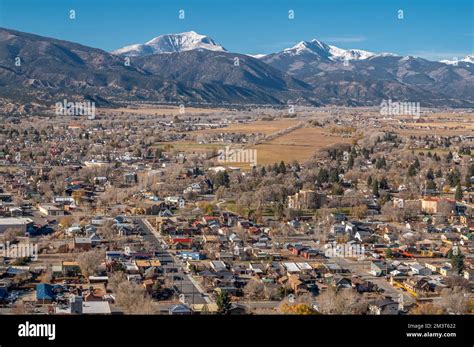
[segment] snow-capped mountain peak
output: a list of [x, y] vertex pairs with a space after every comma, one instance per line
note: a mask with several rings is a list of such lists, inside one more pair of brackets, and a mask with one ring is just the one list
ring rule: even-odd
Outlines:
[[143, 44], [135, 44], [123, 47], [112, 52], [114, 54], [128, 56], [141, 56], [154, 54], [182, 52], [197, 49], [202, 49], [216, 51], [226, 51], [225, 48], [220, 45], [208, 36], [199, 34], [193, 31], [186, 32], [175, 34], [169, 34], [161, 35], [150, 40]]
[[345, 49], [339, 48], [335, 46], [329, 45], [323, 42], [316, 39], [309, 41], [302, 41], [290, 48], [284, 49], [282, 53], [294, 55], [309, 54], [313, 54], [322, 58], [328, 59], [333, 61], [350, 60], [360, 60], [367, 59], [374, 56], [375, 54], [371, 52], [366, 51], [357, 49]]
[[441, 60], [440, 62], [445, 64], [452, 65], [458, 65], [456, 64], [460, 62], [469, 63], [474, 63], [474, 54], [469, 54], [471, 55], [468, 55], [462, 59], [445, 60]]

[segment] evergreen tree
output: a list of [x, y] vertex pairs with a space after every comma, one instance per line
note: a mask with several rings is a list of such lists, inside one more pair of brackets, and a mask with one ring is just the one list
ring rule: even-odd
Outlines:
[[281, 161], [279, 167], [279, 172], [283, 174], [286, 174], [286, 166], [284, 162], [285, 161]]
[[474, 175], [474, 163], [472, 163], [469, 167], [467, 175], [469, 176], [467, 177], [473, 177]]
[[379, 193], [379, 183], [376, 178], [374, 181], [373, 179], [372, 186], [372, 192], [375, 197], [379, 197], [380, 196]]
[[432, 180], [430, 180], [427, 182], [426, 189], [433, 190], [437, 190], [437, 188], [436, 183]]
[[463, 271], [464, 267], [464, 256], [462, 253], [454, 254], [453, 249], [451, 249], [448, 253], [448, 257], [451, 261], [451, 264], [452, 266], [457, 272], [459, 274]]
[[272, 171], [278, 174], [280, 173], [280, 168], [278, 164], [276, 163], [275, 162], [272, 168]]
[[413, 164], [416, 169], [418, 170], [420, 167], [420, 163], [418, 159], [419, 158], [416, 158], [414, 164]]
[[339, 174], [337, 169], [331, 169], [329, 175], [329, 182], [333, 183], [338, 182], [339, 182]]
[[354, 158], [352, 154], [350, 154], [347, 164], [348, 168], [351, 169], [353, 168], [354, 162]]
[[463, 199], [463, 195], [462, 188], [460, 183], [458, 183], [458, 185], [456, 187], [455, 196], [455, 200], [458, 200], [459, 201]]
[[387, 179], [384, 177], [383, 177], [380, 182], [379, 185], [380, 189], [387, 190], [389, 189], [389, 187]]
[[429, 180], [433, 180], [435, 178], [434, 173], [431, 167], [428, 171], [426, 177]]
[[229, 311], [232, 305], [229, 295], [227, 292], [221, 291], [218, 296], [216, 302], [218, 308], [218, 312], [221, 314], [228, 314]]
[[327, 183], [329, 179], [329, 175], [327, 170], [325, 168], [321, 168], [318, 173], [317, 179], [320, 184], [325, 183]]
[[453, 159], [453, 155], [452, 155], [451, 151], [450, 151], [447, 156], [446, 159], [447, 162], [449, 162]]
[[215, 183], [216, 188], [220, 187], [221, 186], [229, 187], [230, 180], [227, 171], [221, 171], [216, 174]]
[[413, 164], [411, 164], [408, 169], [407, 175], [410, 177], [412, 177], [416, 175], [417, 171], [416, 166]]

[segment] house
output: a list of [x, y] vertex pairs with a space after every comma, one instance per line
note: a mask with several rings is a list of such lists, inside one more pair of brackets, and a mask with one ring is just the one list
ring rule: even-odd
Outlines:
[[300, 255], [303, 251], [308, 250], [308, 247], [301, 245], [293, 245], [289, 247], [289, 251], [294, 255]]
[[196, 314], [215, 314], [218, 312], [218, 308], [217, 304], [213, 303], [208, 303], [204, 304], [195, 304], [191, 305], [193, 313]]
[[92, 248], [92, 240], [89, 238], [79, 237], [75, 237], [73, 240], [73, 249], [76, 250], [88, 251], [89, 250]]
[[137, 173], [133, 172], [128, 172], [123, 175], [123, 181], [125, 185], [133, 185], [137, 183], [138, 182], [138, 178]]
[[191, 238], [177, 237], [173, 237], [175, 238], [171, 238], [170, 241], [171, 244], [174, 249], [190, 249], [193, 241]]
[[445, 234], [441, 235], [441, 239], [444, 243], [449, 244], [453, 244], [460, 241], [460, 237], [457, 234], [453, 233], [447, 233], [449, 234]]
[[305, 259], [313, 259], [321, 257], [323, 255], [319, 250], [313, 249], [306, 249], [302, 251], [301, 254]]
[[423, 199], [422, 198], [421, 203], [422, 204], [421, 208], [424, 213], [431, 214], [435, 214], [439, 213], [444, 210], [445, 211], [453, 211], [455, 208], [456, 204], [455, 200], [451, 199], [443, 199], [435, 197], [427, 197]]
[[354, 238], [360, 241], [361, 242], [367, 242], [371, 237], [372, 233], [366, 230], [359, 230], [354, 234]]
[[406, 288], [418, 294], [423, 294], [428, 293], [433, 291], [433, 286], [434, 285], [430, 284], [430, 279], [428, 278], [418, 276], [416, 277], [411, 277], [407, 279], [404, 283], [405, 288]]
[[169, 197], [165, 197], [164, 201], [168, 204], [179, 208], [184, 208], [185, 206], [185, 199], [179, 196], [167, 196]]
[[250, 263], [249, 266], [249, 272], [254, 275], [261, 275], [265, 273], [266, 273], [267, 270], [265, 265], [260, 263]]
[[64, 209], [58, 207], [52, 204], [39, 204], [38, 207], [39, 212], [45, 216], [64, 216]]
[[241, 304], [235, 302], [231, 304], [231, 308], [228, 310], [228, 314], [233, 315], [241, 315], [246, 314], [247, 311], [245, 306]]
[[432, 271], [426, 267], [423, 266], [417, 263], [410, 265], [410, 267], [411, 271], [416, 275], [428, 276], [432, 274]]
[[8, 296], [8, 292], [7, 288], [3, 287], [0, 287], [0, 303], [2, 304], [7, 302]]
[[215, 260], [210, 262], [210, 266], [213, 270], [217, 272], [219, 271], [226, 270], [227, 268], [226, 264], [222, 261], [218, 260]]
[[56, 313], [71, 314], [89, 314], [98, 315], [111, 314], [110, 306], [108, 301], [96, 300], [84, 300], [82, 296], [78, 295], [75, 295], [70, 298], [69, 306], [70, 307], [66, 309], [56, 308]]
[[61, 271], [63, 276], [66, 277], [74, 277], [80, 274], [81, 270], [78, 262], [74, 261], [62, 261], [61, 266], [62, 270]]
[[53, 290], [54, 286], [50, 284], [43, 283], [36, 285], [36, 299], [38, 304], [50, 304], [54, 301], [55, 297]]
[[102, 240], [100, 236], [99, 236], [95, 233], [93, 233], [89, 238], [91, 241], [92, 246], [96, 246], [101, 244]]
[[334, 283], [333, 283], [337, 290], [344, 289], [348, 289], [352, 288], [352, 284], [351, 280], [345, 277], [334, 277]]
[[398, 314], [399, 304], [396, 302], [390, 299], [382, 299], [373, 302], [369, 304], [369, 311], [371, 314], [378, 315], [396, 315]]
[[299, 273], [301, 271], [299, 267], [295, 264], [297, 263], [284, 263], [283, 266], [285, 267], [288, 274], [295, 273]]
[[161, 263], [159, 260], [155, 259], [135, 259], [135, 261], [134, 261], [136, 266], [139, 270], [140, 273], [144, 273], [145, 272], [149, 269], [157, 268], [161, 267]]
[[383, 237], [385, 241], [386, 241], [390, 244], [391, 244], [397, 241], [398, 239], [397, 235], [396, 235], [393, 233], [385, 233]]
[[98, 216], [91, 218], [91, 224], [96, 226], [100, 226], [105, 224], [107, 220], [105, 218]]
[[353, 277], [351, 280], [351, 284], [354, 289], [359, 293], [370, 292], [374, 291], [376, 287], [374, 283], [371, 282], [358, 277]]
[[448, 276], [453, 275], [454, 272], [451, 266], [445, 265], [439, 268], [439, 273], [443, 276], [447, 277]]
[[82, 227], [80, 225], [76, 224], [75, 224], [70, 227], [66, 229], [66, 233], [68, 236], [72, 236], [73, 235], [82, 233]]
[[6, 230], [11, 229], [18, 230], [22, 232], [23, 233], [25, 233], [33, 226], [34, 222], [32, 219], [28, 218], [17, 218], [11, 217], [13, 218], [0, 218], [0, 234], [4, 233]]
[[338, 235], [345, 234], [346, 230], [346, 229], [345, 225], [341, 224], [333, 224], [330, 229], [330, 233]]
[[346, 271], [346, 269], [342, 268], [339, 264], [333, 263], [326, 263], [322, 265], [327, 269], [327, 271], [330, 273], [334, 274], [338, 273], [342, 273]]
[[183, 259], [194, 260], [201, 260], [205, 259], [206, 255], [204, 253], [193, 251], [181, 251], [180, 253], [179, 251], [179, 256], [183, 258]]
[[124, 252], [120, 251], [106, 251], [106, 262], [110, 262], [122, 259], [123, 257], [124, 259]]
[[382, 261], [372, 261], [371, 264], [371, 268], [370, 272], [375, 276], [379, 277], [387, 274], [387, 263]]
[[473, 281], [474, 279], [474, 269], [465, 269], [462, 273], [462, 274], [465, 279], [469, 281]]
[[110, 306], [108, 301], [84, 301], [82, 304], [82, 314], [89, 314], [96, 315], [103, 314], [101, 315], [107, 314], [111, 314], [111, 311]]
[[173, 305], [169, 308], [168, 313], [171, 315], [188, 315], [192, 314], [192, 312], [191, 308], [186, 305], [182, 304], [175, 304], [177, 305]]

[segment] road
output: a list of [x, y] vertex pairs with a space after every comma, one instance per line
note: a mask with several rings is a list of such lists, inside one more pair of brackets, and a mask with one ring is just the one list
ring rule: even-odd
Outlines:
[[173, 286], [177, 289], [179, 293], [185, 295], [179, 299], [187, 304], [200, 304], [213, 303], [209, 297], [197, 282], [193, 279], [191, 275], [184, 273], [185, 264], [173, 254], [171, 252], [164, 248], [165, 242], [162, 237], [150, 224], [146, 219], [140, 216], [141, 217], [134, 217], [143, 231], [145, 240], [149, 241], [155, 245], [157, 249], [157, 257], [162, 262], [165, 275], [171, 279]]

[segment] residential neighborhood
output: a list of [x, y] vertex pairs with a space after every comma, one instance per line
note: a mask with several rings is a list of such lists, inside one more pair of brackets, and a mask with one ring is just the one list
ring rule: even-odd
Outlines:
[[[78, 124], [72, 119], [45, 121], [33, 128], [27, 119], [15, 125], [2, 124], [0, 147], [0, 238], [3, 244], [0, 268], [1, 314], [52, 314], [332, 314], [389, 315], [472, 313], [474, 273], [474, 165], [471, 152], [473, 142], [460, 135], [407, 135], [398, 128], [402, 123], [380, 118], [358, 118], [363, 126], [347, 130], [357, 113], [350, 109], [339, 113], [338, 119], [305, 111], [299, 116], [300, 128], [309, 131], [336, 129], [349, 132], [351, 140], [318, 148], [307, 160], [277, 160], [270, 164], [228, 162], [216, 155], [216, 149], [190, 150], [179, 143], [182, 138], [204, 142], [199, 132], [251, 127], [253, 122], [263, 122], [267, 126], [288, 125], [288, 119], [244, 120], [236, 110], [211, 122], [213, 115], [204, 111], [200, 117], [163, 116], [163, 121], [152, 122], [150, 117], [141, 116], [137, 122], [131, 122], [122, 114], [101, 114], [99, 119]], [[217, 142], [235, 142], [234, 138], [247, 138], [249, 143], [261, 143], [262, 138], [239, 137], [234, 130], [231, 137], [219, 137]]]

